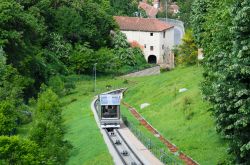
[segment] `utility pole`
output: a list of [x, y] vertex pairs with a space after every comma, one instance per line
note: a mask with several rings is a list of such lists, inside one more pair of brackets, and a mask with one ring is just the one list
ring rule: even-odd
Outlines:
[[168, 1], [169, 0], [166, 0], [165, 4], [166, 12], [166, 19], [167, 21], [167, 16], [168, 12], [167, 14], [168, 8], [168, 3], [167, 5]]
[[96, 67], [97, 63], [95, 63], [94, 66], [93, 71], [94, 69], [94, 92], [96, 92]]

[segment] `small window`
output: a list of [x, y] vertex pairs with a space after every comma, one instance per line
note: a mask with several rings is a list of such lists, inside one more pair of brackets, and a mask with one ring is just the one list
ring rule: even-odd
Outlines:
[[164, 43], [162, 46], [162, 49], [164, 49]]
[[144, 44], [144, 48], [146, 48], [146, 44]]
[[153, 33], [151, 31], [150, 36], [153, 36]]
[[152, 46], [150, 46], [150, 50], [153, 51], [154, 47]]
[[163, 38], [165, 38], [165, 34], [166, 32], [164, 30], [163, 34]]

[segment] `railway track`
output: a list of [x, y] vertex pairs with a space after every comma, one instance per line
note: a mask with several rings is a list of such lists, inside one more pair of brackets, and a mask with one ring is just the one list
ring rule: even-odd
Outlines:
[[112, 144], [119, 156], [124, 165], [143, 165], [143, 163], [137, 155], [131, 148], [127, 143], [121, 134], [120, 135], [119, 129], [105, 129], [105, 131], [108, 137]]
[[[126, 141], [120, 132], [119, 129], [108, 128], [104, 129], [104, 130], [107, 136], [115, 150], [121, 161], [124, 165], [142, 165], [144, 164], [137, 155], [131, 148]], [[118, 89], [120, 90], [115, 90], [109, 93], [111, 93], [116, 94], [121, 92], [125, 89]], [[98, 101], [96, 100], [94, 104], [95, 110], [97, 114], [97, 107]]]

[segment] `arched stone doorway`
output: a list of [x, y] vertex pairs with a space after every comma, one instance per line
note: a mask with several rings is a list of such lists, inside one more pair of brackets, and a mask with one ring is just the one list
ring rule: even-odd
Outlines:
[[157, 62], [157, 57], [154, 55], [150, 55], [148, 58], [148, 63], [152, 64], [156, 64]]

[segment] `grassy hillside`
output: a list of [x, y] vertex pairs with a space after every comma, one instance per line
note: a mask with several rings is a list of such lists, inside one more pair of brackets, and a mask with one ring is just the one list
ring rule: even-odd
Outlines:
[[[97, 93], [113, 88], [117, 88], [127, 86], [129, 88], [125, 96], [125, 101], [132, 105], [160, 132], [168, 139], [179, 147], [180, 149], [203, 165], [215, 164], [228, 158], [226, 153], [227, 147], [226, 143], [219, 136], [216, 132], [213, 118], [208, 110], [210, 105], [201, 99], [201, 95], [199, 85], [202, 78], [202, 69], [197, 67], [187, 67], [185, 68], [176, 68], [175, 70], [158, 75], [138, 78], [130, 78], [126, 80], [119, 78], [100, 78], [100, 75], [97, 75]], [[64, 124], [66, 128], [66, 138], [73, 144], [74, 148], [71, 153], [70, 159], [68, 162], [69, 165], [80, 164], [113, 164], [112, 159], [109, 153], [96, 124], [90, 108], [90, 104], [94, 96], [93, 89], [93, 80], [87, 77], [82, 77], [77, 84], [77, 87], [74, 93], [61, 99], [62, 103], [64, 104], [63, 111]], [[122, 107], [122, 113], [130, 121], [137, 125], [140, 130], [156, 144], [161, 148], [165, 147], [158, 139], [148, 133], [146, 129], [139, 125], [135, 119], [126, 108]], [[152, 105], [142, 110], [139, 109], [140, 104], [148, 102]], [[188, 91], [181, 93], [177, 92], [181, 88], [187, 88]]]
[[101, 164], [106, 165], [113, 164], [112, 159], [103, 140], [102, 136], [96, 123], [90, 107], [90, 104], [93, 98], [93, 94], [90, 93], [86, 88], [88, 84], [84, 84], [80, 83], [77, 86], [77, 92], [62, 99], [64, 105], [63, 110], [63, 114], [64, 124], [66, 128], [66, 133], [65, 138], [70, 141], [74, 148], [71, 153], [71, 156], [67, 164], [69, 165], [90, 164]]
[[[61, 100], [63, 105], [63, 113], [64, 125], [66, 129], [66, 133], [65, 138], [70, 141], [73, 147], [70, 158], [67, 164], [70, 165], [77, 165], [81, 164], [92, 165], [108, 165], [113, 164], [112, 158], [108, 151], [108, 150], [94, 118], [90, 105], [92, 101], [94, 96], [93, 89], [93, 80], [89, 77], [81, 77], [79, 82], [77, 82], [75, 92], [72, 94], [62, 98]], [[99, 92], [106, 90], [106, 86], [112, 86], [116, 87], [122, 85], [122, 81], [109, 78], [98, 78], [97, 86], [99, 90], [97, 91]]]
[[[186, 68], [177, 68], [174, 70], [160, 75], [138, 78], [131, 78], [130, 80], [137, 82], [132, 88], [131, 86], [126, 94], [125, 101], [136, 108], [152, 125], [168, 139], [179, 147], [183, 151], [199, 162], [201, 164], [211, 165], [227, 159], [226, 153], [227, 147], [225, 143], [216, 132], [214, 122], [210, 112], [208, 111], [209, 107], [208, 103], [202, 100], [199, 85], [202, 78], [202, 69], [198, 67], [188, 67]], [[141, 103], [148, 103], [152, 105], [141, 110], [139, 109]], [[187, 88], [187, 92], [179, 93], [179, 88]]]

